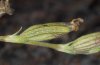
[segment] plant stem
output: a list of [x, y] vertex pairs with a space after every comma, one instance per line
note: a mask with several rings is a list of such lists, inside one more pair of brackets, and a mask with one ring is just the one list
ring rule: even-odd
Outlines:
[[29, 44], [39, 46], [50, 48], [57, 50], [59, 47], [60, 49], [60, 45], [62, 44], [53, 44], [45, 42], [40, 42], [34, 41], [30, 41], [24, 44]]

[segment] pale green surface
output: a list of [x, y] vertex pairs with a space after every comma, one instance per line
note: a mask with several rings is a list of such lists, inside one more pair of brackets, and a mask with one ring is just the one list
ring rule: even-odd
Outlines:
[[68, 33], [72, 31], [70, 25], [66, 25], [65, 23], [46, 23], [48, 24], [43, 24], [35, 25], [30, 27], [22, 33], [19, 35], [27, 38], [30, 40], [35, 41], [43, 41], [53, 39], [63, 34], [64, 34]]
[[[95, 32], [95, 33], [88, 34], [81, 37], [70, 43], [70, 45], [69, 46], [71, 46], [73, 49], [75, 53], [75, 54], [91, 54], [91, 53], [99, 52], [100, 50], [99, 49], [100, 48], [100, 32]], [[97, 49], [97, 50], [96, 49]], [[95, 51], [96, 50], [96, 51]]]

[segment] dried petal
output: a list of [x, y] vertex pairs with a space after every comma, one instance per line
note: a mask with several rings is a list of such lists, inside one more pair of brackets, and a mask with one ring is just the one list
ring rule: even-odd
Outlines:
[[0, 2], [0, 17], [4, 15], [6, 13], [10, 15], [12, 15], [13, 11], [13, 10], [14, 9], [10, 8], [10, 5], [9, 0], [4, 0], [6, 1], [2, 0]]

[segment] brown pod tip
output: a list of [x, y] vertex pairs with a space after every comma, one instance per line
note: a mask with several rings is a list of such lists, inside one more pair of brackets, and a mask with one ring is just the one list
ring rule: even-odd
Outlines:
[[81, 18], [76, 18], [78, 19], [73, 19], [70, 24], [71, 24], [72, 30], [75, 31], [79, 30], [79, 28], [80, 24], [84, 22], [85, 21]]

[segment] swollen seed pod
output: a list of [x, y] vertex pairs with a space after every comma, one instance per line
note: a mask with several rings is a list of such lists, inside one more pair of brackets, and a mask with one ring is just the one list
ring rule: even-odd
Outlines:
[[63, 34], [64, 34], [68, 33], [72, 31], [77, 31], [79, 29], [79, 25], [82, 21], [83, 23], [83, 19], [80, 18], [74, 19], [71, 21], [72, 22], [67, 24], [62, 22], [60, 23], [50, 23], [35, 25], [30, 27], [22, 33], [19, 35], [27, 38], [30, 40], [35, 41], [43, 41], [53, 39]]
[[[68, 53], [69, 52], [70, 54], [92, 54], [92, 53], [95, 53], [100, 51], [100, 32], [92, 33], [91, 34], [88, 34], [83, 36], [77, 39], [75, 41], [73, 41], [67, 44], [65, 44], [65, 46], [63, 45], [63, 52], [65, 52]], [[69, 51], [70, 51], [70, 52]]]
[[63, 23], [50, 23], [35, 25], [30, 27], [23, 32], [19, 35], [17, 34], [21, 31], [22, 27], [21, 26], [20, 30], [15, 33], [11, 35], [4, 36], [0, 36], [0, 41], [8, 42], [19, 43], [25, 43], [27, 41], [43, 41], [52, 39], [57, 37], [58, 36], [62, 35], [63, 34], [68, 33], [72, 31], [76, 31], [76, 27], [77, 29], [79, 27], [79, 23], [83, 22], [82, 21], [81, 18], [76, 18], [78, 19], [74, 19], [70, 22], [72, 23], [67, 24]]

